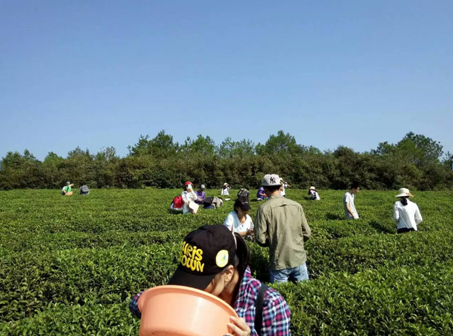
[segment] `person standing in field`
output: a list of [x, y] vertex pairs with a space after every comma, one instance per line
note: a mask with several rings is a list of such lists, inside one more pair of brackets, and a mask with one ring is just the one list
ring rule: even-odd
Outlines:
[[394, 204], [394, 213], [393, 217], [397, 225], [397, 233], [399, 234], [418, 230], [417, 227], [423, 220], [418, 206], [414, 203], [409, 200], [409, 197], [413, 197], [409, 190], [410, 189], [403, 188], [399, 190], [399, 194], [395, 197], [401, 199]]
[[281, 184], [282, 182], [281, 189], [281, 196], [286, 197], [286, 189], [291, 187], [288, 182], [287, 182], [282, 179], [281, 180]]
[[299, 203], [285, 198], [281, 196], [280, 191], [282, 183], [278, 175], [272, 175], [268, 174], [263, 178], [262, 185], [269, 200], [260, 206], [257, 212], [254, 231], [255, 235], [255, 240], [260, 246], [269, 247], [270, 271], [271, 282], [284, 283], [290, 280], [295, 282], [308, 280], [309, 276], [306, 264], [307, 256], [304, 247], [304, 243], [311, 235], [311, 230], [308, 224], [302, 207]]
[[73, 186], [69, 180], [66, 184], [66, 186], [62, 188], [62, 195], [65, 196], [72, 196], [73, 194], [72, 188]]
[[205, 185], [202, 184], [200, 187], [200, 188], [201, 189], [196, 192], [197, 196], [197, 200], [195, 202], [200, 205], [203, 204], [206, 198], [205, 189]]
[[346, 218], [346, 219], [350, 220], [355, 219], [359, 219], [359, 216], [354, 204], [355, 196], [359, 191], [360, 189], [358, 184], [357, 183], [353, 183], [350, 188], [348, 192], [345, 193], [343, 200], [344, 207]]
[[320, 197], [314, 186], [311, 186], [309, 189], [308, 194], [311, 200], [318, 200], [319, 202], [320, 198]]
[[186, 182], [185, 185], [185, 189], [182, 193], [181, 195], [183, 199], [184, 203], [183, 210], [183, 214], [192, 213], [196, 213], [197, 209], [198, 211], [198, 206], [195, 202], [197, 199], [197, 194], [193, 191], [193, 187], [192, 182]]

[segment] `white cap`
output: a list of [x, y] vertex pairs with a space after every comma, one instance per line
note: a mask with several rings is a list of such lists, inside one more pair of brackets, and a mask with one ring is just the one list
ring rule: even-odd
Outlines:
[[276, 186], [280, 186], [282, 185], [281, 180], [279, 176], [275, 174], [268, 174], [266, 175], [265, 175], [262, 181], [262, 186], [265, 187]]

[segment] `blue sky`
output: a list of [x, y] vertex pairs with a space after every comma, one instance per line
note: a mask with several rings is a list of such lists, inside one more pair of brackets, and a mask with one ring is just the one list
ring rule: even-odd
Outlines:
[[359, 151], [371, 150], [383, 141], [397, 142], [409, 131], [426, 135], [442, 143], [445, 150], [453, 151], [452, 127], [453, 123], [453, 0], [427, 1], [414, 0], [400, 1], [373, 0], [319, 1], [39, 1], [3, 0], [0, 5], [0, 157], [11, 151], [28, 149], [41, 160], [51, 151], [63, 156], [78, 146], [95, 151], [113, 145], [121, 156], [127, 154], [127, 146], [136, 143], [140, 134], [153, 136], [163, 129], [181, 143], [187, 136], [208, 135], [219, 143], [229, 136], [235, 140], [250, 139], [258, 144], [281, 129], [295, 136], [298, 143], [315, 146], [323, 150], [345, 145]]

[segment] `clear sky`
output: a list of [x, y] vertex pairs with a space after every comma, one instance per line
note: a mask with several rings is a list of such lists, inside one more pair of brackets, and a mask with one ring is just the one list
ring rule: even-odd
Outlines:
[[153, 136], [163, 129], [181, 143], [187, 136], [208, 135], [219, 143], [229, 136], [235, 140], [250, 139], [256, 143], [265, 141], [280, 129], [295, 136], [298, 143], [315, 146], [323, 150], [345, 145], [359, 151], [371, 150], [383, 141], [397, 142], [409, 131], [426, 135], [442, 143], [445, 150], [453, 151], [453, 0], [420, 0], [242, 1], [45, 1], [1, 0], [0, 5], [0, 157], [11, 151], [28, 149], [41, 161], [50, 150], [64, 156], [77, 146], [95, 152], [105, 146], [114, 146], [120, 155], [127, 155], [127, 146], [136, 143], [140, 134]]

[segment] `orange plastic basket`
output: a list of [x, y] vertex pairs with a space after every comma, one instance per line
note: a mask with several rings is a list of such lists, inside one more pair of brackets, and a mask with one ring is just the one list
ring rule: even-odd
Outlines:
[[138, 305], [142, 315], [139, 336], [220, 336], [233, 333], [227, 325], [230, 321], [231, 316], [238, 317], [233, 308], [220, 299], [211, 294], [192, 288], [181, 286], [166, 285], [156, 287], [148, 290], [143, 293], [138, 301]]

